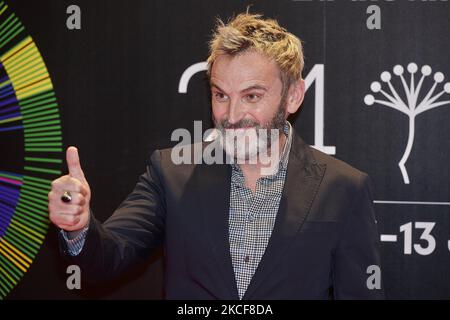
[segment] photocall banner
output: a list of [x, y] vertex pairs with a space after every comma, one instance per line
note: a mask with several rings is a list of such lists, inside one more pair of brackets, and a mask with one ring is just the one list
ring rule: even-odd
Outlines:
[[79, 289], [70, 286], [67, 280], [71, 273], [59, 255], [56, 229], [48, 220], [47, 197], [51, 181], [67, 173], [64, 150], [71, 145], [78, 146], [82, 166], [92, 191], [92, 212], [103, 222], [133, 189], [153, 150], [177, 145], [170, 137], [174, 130], [183, 127], [194, 134], [194, 121], [201, 121], [203, 131], [212, 127], [208, 85], [205, 72], [209, 41], [217, 16], [225, 20], [251, 6], [250, 11], [273, 18], [304, 42], [306, 95], [301, 111], [289, 120], [307, 143], [369, 174], [372, 180], [380, 239], [382, 284], [389, 299], [450, 299], [450, 75], [450, 5], [448, 1], [313, 1], [206, 1], [161, 1], [139, 0], [129, 1], [1, 0], [0, 5], [0, 299], [163, 299], [164, 270], [163, 251], [158, 251], [147, 263], [134, 267], [122, 277], [102, 287], [84, 286]]

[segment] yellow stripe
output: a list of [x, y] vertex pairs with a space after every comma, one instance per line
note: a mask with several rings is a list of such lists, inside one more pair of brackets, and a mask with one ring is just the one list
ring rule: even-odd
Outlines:
[[9, 80], [5, 81], [4, 82], [0, 84], [0, 88], [2, 88], [2, 87], [7, 85], [11, 83], [11, 81]]
[[0, 253], [7, 258], [15, 265], [21, 270], [25, 273], [26, 272], [26, 268], [24, 268], [21, 264], [17, 263], [17, 261], [12, 258], [5, 252], [1, 249], [1, 246], [0, 248]]
[[0, 242], [3, 242], [6, 246], [12, 250], [18, 255], [31, 264], [32, 262], [32, 260], [23, 253], [16, 248], [6, 240], [2, 238], [0, 238]]
[[39, 244], [43, 242], [38, 239], [25, 232], [13, 224], [11, 222], [10, 227], [21, 233], [27, 237], [33, 240], [33, 242]]
[[33, 65], [27, 64], [26, 64], [16, 69], [11, 68], [11, 65], [5, 64], [5, 68], [7, 71], [9, 77], [13, 82], [18, 78], [24, 75], [25, 74], [29, 74], [37, 70], [38, 70], [44, 66], [42, 60], [38, 59], [31, 64]]
[[[27, 57], [18, 63], [17, 64], [16, 60], [20, 60], [22, 58], [22, 54], [19, 53], [12, 58], [5, 62], [5, 66], [8, 66], [9, 73], [13, 75], [16, 74], [26, 67], [28, 64], [33, 63], [40, 63], [39, 58], [39, 52], [38, 52], [36, 47], [31, 47], [32, 54], [28, 57]], [[32, 60], [36, 59], [36, 61]]]
[[30, 44], [27, 48], [22, 50], [21, 52], [16, 54], [6, 61], [4, 62], [7, 64], [11, 64], [9, 65], [16, 64], [17, 61], [22, 59], [26, 59], [29, 57], [24, 58], [24, 56], [32, 56], [36, 52], [38, 52], [37, 47]]
[[4, 13], [3, 12], [9, 7], [6, 5], [1, 9], [0, 14], [0, 15]]
[[18, 116], [20, 117], [9, 118], [9, 119], [0, 120], [0, 124], [4, 123], [11, 122], [19, 120], [23, 119], [22, 118], [22, 116]]
[[[49, 90], [53, 89], [52, 84], [49, 80], [48, 82], [39, 83], [30, 87], [29, 86], [30, 90], [21, 90], [20, 93], [16, 92], [16, 95], [19, 100], [21, 100], [38, 93]], [[37, 85], [43, 85], [41, 84], [45, 84], [45, 86], [41, 87], [37, 87]]]
[[36, 70], [35, 72], [22, 75], [16, 79], [16, 85], [19, 87], [23, 86], [26, 83], [30, 81], [30, 79], [35, 77], [34, 81], [37, 81], [38, 77], [44, 76], [42, 75], [48, 76], [48, 74], [45, 69], [45, 66], [44, 68], [40, 70]]
[[44, 239], [45, 237], [45, 236], [27, 227], [21, 223], [18, 222], [14, 220], [11, 220], [10, 225], [13, 224], [15, 224], [22, 229], [33, 234], [39, 238]]
[[32, 42], [32, 40], [30, 36], [27, 36], [27, 37], [14, 47], [6, 53], [0, 58], [2, 61], [2, 62], [12, 55], [31, 42]]
[[16, 82], [17, 87], [22, 87], [34, 82], [36, 82], [35, 84], [26, 88], [31, 88], [35, 85], [43, 84], [47, 82], [45, 78], [48, 78], [48, 74], [46, 73], [43, 74], [38, 76], [35, 74], [31, 75], [37, 78], [32, 79], [28, 79], [20, 81], [21, 82]]
[[[53, 89], [53, 87], [44, 62], [33, 40], [29, 36], [11, 50], [1, 57], [2, 62], [6, 59], [11, 58], [3, 63], [5, 69], [15, 90], [16, 97], [20, 100], [39, 93], [45, 91]], [[13, 57], [11, 56], [29, 44], [30, 47]], [[0, 121], [0, 123], [15, 121], [17, 119], [8, 119], [6, 120]], [[17, 63], [21, 58], [26, 57], [23, 61]], [[32, 79], [35, 75], [37, 78]], [[21, 86], [24, 89], [20, 89]]]
[[13, 252], [8, 248], [1, 243], [3, 242], [0, 242], [0, 247], [1, 247], [8, 252], [20, 262], [25, 266], [28, 268], [30, 264], [27, 263]]

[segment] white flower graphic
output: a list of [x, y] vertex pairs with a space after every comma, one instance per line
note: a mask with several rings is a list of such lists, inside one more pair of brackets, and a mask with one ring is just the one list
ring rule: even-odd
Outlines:
[[389, 87], [390, 93], [383, 90], [380, 82], [376, 81], [371, 84], [370, 88], [373, 93], [381, 93], [387, 100], [376, 99], [373, 94], [367, 94], [364, 98], [364, 103], [369, 106], [375, 103], [389, 107], [399, 111], [408, 116], [409, 120], [409, 131], [407, 145], [403, 155], [398, 164], [402, 174], [403, 178], [405, 184], [409, 184], [410, 180], [406, 169], [405, 164], [410, 154], [414, 140], [415, 118], [420, 114], [424, 112], [440, 106], [450, 104], [450, 100], [442, 101], [437, 101], [442, 95], [450, 93], [450, 82], [445, 83], [442, 90], [434, 95], [437, 86], [444, 81], [444, 76], [442, 72], [434, 72], [434, 83], [429, 91], [419, 103], [418, 99], [420, 90], [425, 79], [431, 75], [432, 71], [431, 67], [427, 65], [422, 66], [420, 80], [415, 85], [415, 75], [418, 71], [418, 67], [416, 63], [408, 63], [407, 70], [410, 75], [409, 86], [403, 74], [405, 69], [400, 65], [394, 66], [393, 73], [399, 77], [403, 86], [407, 101], [405, 102], [398, 94], [391, 82], [391, 73], [387, 71], [382, 72], [380, 78]]

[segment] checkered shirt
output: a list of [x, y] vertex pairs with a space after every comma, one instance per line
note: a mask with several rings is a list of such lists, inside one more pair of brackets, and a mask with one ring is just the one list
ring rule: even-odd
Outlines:
[[270, 238], [274, 225], [280, 202], [283, 188], [286, 176], [289, 154], [292, 141], [292, 131], [290, 123], [286, 122], [283, 130], [287, 137], [285, 145], [283, 149], [277, 170], [274, 174], [260, 177], [257, 181], [255, 194], [245, 186], [245, 178], [238, 164], [232, 164], [231, 188], [229, 216], [229, 234], [230, 250], [239, 296], [242, 299], [264, 253]]

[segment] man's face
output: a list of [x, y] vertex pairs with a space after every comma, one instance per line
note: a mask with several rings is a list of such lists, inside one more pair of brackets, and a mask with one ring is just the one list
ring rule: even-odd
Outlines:
[[[285, 121], [286, 114], [281, 95], [283, 88], [278, 68], [275, 62], [256, 52], [250, 51], [234, 56], [222, 55], [213, 64], [211, 72], [211, 88], [213, 120], [217, 128], [222, 131], [226, 129], [242, 129], [237, 131], [244, 134], [250, 130], [265, 129], [282, 129]], [[256, 141], [250, 141], [245, 156], [246, 160], [258, 154]], [[259, 141], [259, 148], [269, 147], [270, 139], [265, 141]]]

